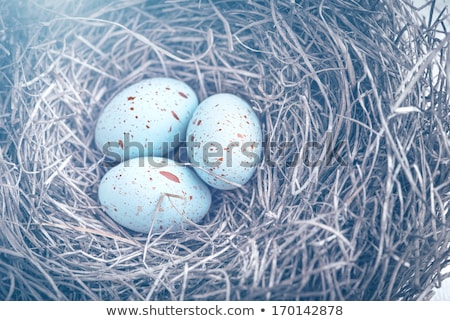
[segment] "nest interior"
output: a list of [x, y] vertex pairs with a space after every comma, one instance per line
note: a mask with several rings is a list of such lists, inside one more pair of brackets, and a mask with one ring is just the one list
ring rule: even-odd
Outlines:
[[[443, 23], [445, 12], [422, 20], [413, 7], [399, 0], [261, 1], [93, 1], [59, 2], [49, 0], [9, 3], [0, 21], [0, 91], [0, 299], [14, 300], [415, 300], [440, 278], [440, 270], [449, 263], [450, 225], [447, 219], [450, 190], [449, 38]], [[213, 191], [213, 205], [201, 224], [179, 232], [162, 235], [140, 235], [121, 228], [106, 215], [97, 201], [98, 183], [106, 171], [100, 151], [94, 146], [93, 128], [102, 109], [117, 92], [140, 79], [158, 76], [172, 77], [187, 82], [202, 99], [219, 92], [229, 92], [248, 100], [261, 119], [265, 140], [264, 157], [253, 179], [244, 188], [225, 192]]]

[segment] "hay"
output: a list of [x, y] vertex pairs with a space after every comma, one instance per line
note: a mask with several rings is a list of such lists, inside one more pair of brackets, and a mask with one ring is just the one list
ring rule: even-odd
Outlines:
[[[242, 299], [290, 300], [295, 299], [336, 300], [414, 300], [440, 278], [439, 270], [449, 263], [450, 227], [447, 216], [450, 186], [449, 37], [444, 34], [443, 15], [422, 21], [412, 7], [397, 0], [331, 1], [152, 1], [115, 1], [111, 4], [87, 1], [61, 2], [46, 0], [9, 4], [0, 24], [2, 43], [0, 50], [1, 67], [0, 154], [0, 299], [27, 300], [207, 300]], [[178, 233], [149, 236], [131, 233], [114, 223], [99, 207], [96, 190], [101, 177], [106, 171], [101, 154], [93, 144], [93, 130], [100, 111], [119, 90], [145, 77], [169, 76], [188, 82], [202, 99], [219, 92], [234, 93], [249, 101], [261, 118], [267, 141], [266, 155], [253, 180], [241, 190], [213, 193], [213, 206], [202, 224]]]

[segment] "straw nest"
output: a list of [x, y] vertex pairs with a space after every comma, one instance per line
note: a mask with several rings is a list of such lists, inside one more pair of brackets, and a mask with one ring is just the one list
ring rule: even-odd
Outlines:
[[[305, 299], [326, 300], [410, 300], [419, 298], [432, 284], [440, 280], [439, 270], [448, 264], [450, 233], [448, 206], [450, 186], [449, 37], [444, 34], [443, 15], [422, 20], [412, 7], [397, 0], [329, 1], [230, 1], [163, 1], [63, 2], [46, 0], [8, 4], [1, 21], [0, 192], [0, 298], [19, 300], [190, 300], [197, 299], [220, 300], [256, 299], [275, 300]], [[101, 153], [93, 144], [93, 130], [100, 112], [118, 91], [142, 78], [166, 76], [186, 81], [202, 99], [219, 92], [231, 92], [249, 101], [261, 119], [266, 140], [265, 157], [253, 179], [243, 189], [213, 193], [213, 205], [201, 224], [177, 233], [146, 235], [132, 233], [112, 222], [97, 201], [97, 185], [106, 171]]]

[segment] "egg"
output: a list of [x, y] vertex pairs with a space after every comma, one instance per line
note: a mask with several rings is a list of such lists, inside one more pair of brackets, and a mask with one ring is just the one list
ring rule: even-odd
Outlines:
[[197, 174], [209, 185], [219, 190], [230, 190], [241, 186], [248, 182], [255, 172], [260, 159], [262, 147], [262, 131], [258, 117], [248, 103], [239, 97], [231, 94], [223, 93], [210, 96], [200, 103], [193, 115], [187, 129], [187, 148], [189, 160]]
[[162, 156], [167, 154], [177, 147], [180, 142], [184, 141], [187, 125], [194, 111], [198, 105], [198, 99], [194, 91], [184, 82], [170, 78], [151, 78], [143, 80], [124, 89], [115, 96], [103, 110], [97, 122], [95, 132], [95, 142], [105, 155], [117, 162], [137, 157], [149, 156]]
[[195, 173], [192, 169], [181, 165], [169, 159], [158, 157], [141, 157], [128, 160], [110, 169], [103, 177], [99, 185], [98, 194], [100, 203], [111, 218], [121, 225], [136, 232], [147, 233], [160, 233], [168, 230], [177, 231], [187, 226], [192, 222], [197, 223], [203, 218], [208, 211], [211, 204], [211, 194], [208, 187]]

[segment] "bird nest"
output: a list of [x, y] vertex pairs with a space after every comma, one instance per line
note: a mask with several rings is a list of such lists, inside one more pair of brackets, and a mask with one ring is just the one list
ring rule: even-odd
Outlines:
[[[422, 20], [414, 8], [400, 0], [326, 1], [299, 0], [197, 1], [46, 1], [10, 3], [1, 19], [0, 120], [0, 299], [22, 300], [415, 300], [440, 279], [440, 270], [449, 263], [450, 228], [448, 213], [450, 186], [449, 36], [445, 32], [445, 12]], [[144, 78], [163, 76], [175, 78], [190, 84], [201, 100], [223, 91], [247, 99], [261, 120], [265, 143], [264, 156], [253, 179], [242, 188], [230, 191], [213, 191], [213, 206], [200, 224], [175, 233], [143, 235], [124, 229], [109, 218], [96, 198], [99, 181], [108, 169], [94, 142], [94, 128], [101, 110], [120, 90]]]

